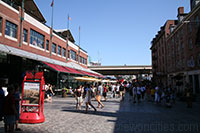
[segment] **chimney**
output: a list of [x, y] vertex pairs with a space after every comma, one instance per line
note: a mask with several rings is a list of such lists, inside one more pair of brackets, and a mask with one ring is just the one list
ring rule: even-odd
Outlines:
[[178, 15], [184, 14], [184, 7], [179, 7], [178, 10]]
[[178, 9], [178, 13], [177, 18], [178, 16], [178, 20], [180, 23], [183, 19], [184, 17], [184, 7], [179, 7]]

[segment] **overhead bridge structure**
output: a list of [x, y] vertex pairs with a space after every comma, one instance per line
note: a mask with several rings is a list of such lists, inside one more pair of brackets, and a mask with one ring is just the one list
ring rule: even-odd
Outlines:
[[98, 72], [104, 75], [133, 75], [148, 74], [152, 74], [152, 66], [150, 65], [146, 65], [144, 66], [89, 66], [90, 69], [94, 71]]

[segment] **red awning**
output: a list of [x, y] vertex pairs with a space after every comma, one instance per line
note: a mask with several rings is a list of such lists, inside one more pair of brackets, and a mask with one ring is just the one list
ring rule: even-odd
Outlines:
[[66, 70], [70, 71], [70, 73], [83, 75], [84, 74], [75, 69], [63, 66]]
[[96, 77], [97, 75], [84, 71], [80, 70], [84, 75], [93, 76], [91, 77]]
[[49, 63], [45, 62], [42, 62], [45, 64], [55, 70], [61, 72], [72, 73], [70, 71], [59, 65]]
[[51, 68], [57, 71], [62, 72], [70, 73], [75, 74], [83, 75], [84, 74], [79, 71], [75, 69], [63, 66], [58, 65], [45, 62], [42, 62]]

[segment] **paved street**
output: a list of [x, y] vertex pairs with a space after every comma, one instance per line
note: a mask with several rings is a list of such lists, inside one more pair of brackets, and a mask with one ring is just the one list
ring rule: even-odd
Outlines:
[[[128, 95], [124, 102], [120, 103], [118, 99], [110, 99], [106, 102], [104, 102], [105, 108], [99, 110], [95, 113], [91, 108], [88, 114], [85, 114], [84, 106], [82, 111], [76, 111], [75, 106], [75, 101], [73, 97], [62, 98], [57, 96], [53, 98], [53, 103], [45, 103], [45, 108], [44, 112], [46, 119], [45, 123], [39, 124], [20, 124], [19, 127], [24, 130], [20, 133], [44, 133], [48, 132], [53, 133], [60, 133], [75, 132], [73, 133], [82, 132], [84, 133], [89, 132], [103, 132], [107, 133], [116, 132], [147, 132], [151, 133], [162, 132], [200, 132], [200, 116], [199, 112], [200, 108], [199, 104], [195, 103], [192, 109], [188, 109], [185, 104], [181, 102], [177, 102], [175, 106], [171, 108], [167, 108], [162, 105], [157, 105], [153, 103], [144, 101], [139, 104], [134, 104], [128, 100]], [[4, 123], [0, 122], [0, 132], [3, 132], [3, 124]], [[96, 101], [93, 101], [94, 105], [97, 106]]]

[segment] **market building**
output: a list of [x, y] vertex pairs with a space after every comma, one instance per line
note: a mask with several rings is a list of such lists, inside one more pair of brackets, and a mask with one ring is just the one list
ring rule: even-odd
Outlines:
[[[155, 81], [166, 85], [164, 86], [171, 85], [176, 88], [180, 91], [184, 91], [187, 83], [193, 87], [193, 93], [200, 93], [200, 0], [190, 0], [191, 7], [191, 11], [188, 13], [184, 13], [184, 8], [182, 7], [178, 8], [177, 20], [172, 20], [172, 24], [171, 22], [168, 27], [165, 25], [169, 22], [168, 20], [164, 26], [165, 37], [164, 41], [158, 38], [159, 34], [153, 39], [151, 48], [152, 54], [152, 58], [153, 74]], [[158, 77], [166, 77], [162, 80], [163, 79]], [[155, 43], [158, 42], [160, 41], [162, 43]]]
[[78, 45], [76, 44], [74, 39], [69, 29], [55, 30], [50, 27], [45, 25], [46, 21], [34, 1], [35, 0], [24, 1], [24, 3], [20, 0], [0, 0], [0, 70], [0, 78], [8, 79], [9, 84], [14, 83], [21, 83], [26, 72], [27, 71], [31, 71], [35, 72], [39, 71], [43, 71], [44, 73], [46, 83], [51, 83], [57, 88], [64, 86], [62, 85], [73, 86], [73, 82], [78, 82], [72, 77], [79, 76], [86, 76], [99, 78], [103, 76], [87, 68], [88, 53]]

